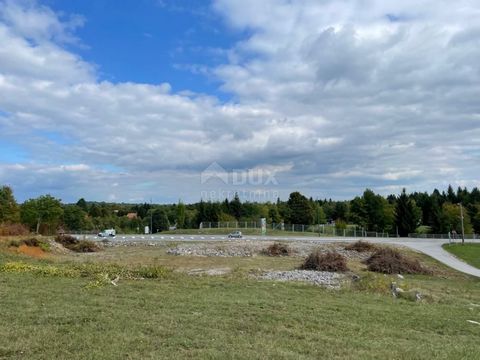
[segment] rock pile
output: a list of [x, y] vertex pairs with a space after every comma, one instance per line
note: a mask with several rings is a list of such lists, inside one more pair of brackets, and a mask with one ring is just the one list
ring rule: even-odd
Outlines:
[[301, 281], [311, 283], [320, 286], [336, 289], [340, 288], [341, 282], [345, 277], [345, 275], [337, 273], [331, 272], [314, 271], [304, 270], [295, 270], [291, 271], [272, 271], [266, 272], [256, 278], [264, 280], [289, 281]]
[[201, 256], [214, 257], [212, 256], [221, 257], [250, 257], [254, 255], [251, 249], [244, 247], [231, 246], [225, 247], [211, 246], [193, 245], [190, 246], [178, 246], [167, 250], [167, 254], [173, 255], [188, 256]]

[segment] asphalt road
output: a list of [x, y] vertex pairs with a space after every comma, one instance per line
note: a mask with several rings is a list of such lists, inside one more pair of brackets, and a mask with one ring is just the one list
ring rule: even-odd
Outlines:
[[[463, 262], [443, 249], [441, 245], [449, 241], [445, 239], [424, 239], [402, 238], [381, 238], [367, 238], [368, 241], [374, 243], [389, 244], [405, 246], [417, 251], [421, 252], [435, 259], [456, 270], [473, 276], [480, 277], [480, 270]], [[156, 234], [154, 235], [118, 235], [108, 240], [121, 242], [138, 241], [150, 241], [148, 242], [161, 241], [234, 241], [237, 239], [230, 239], [225, 235], [188, 235], [180, 234], [168, 235]], [[347, 237], [320, 237], [298, 236], [265, 236], [245, 235], [241, 240], [248, 241], [273, 241], [277, 240], [296, 241], [303, 241], [323, 243], [340, 242], [354, 242], [361, 238]], [[93, 235], [76, 235], [79, 237], [98, 241], [103, 239]], [[479, 239], [467, 241], [480, 243]]]

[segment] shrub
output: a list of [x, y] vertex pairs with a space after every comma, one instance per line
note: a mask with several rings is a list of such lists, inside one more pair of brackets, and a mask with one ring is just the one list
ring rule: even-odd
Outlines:
[[66, 248], [68, 245], [72, 245], [78, 243], [79, 240], [76, 238], [70, 235], [59, 235], [55, 237], [55, 241], [65, 246]]
[[82, 252], [84, 253], [100, 251], [98, 246], [95, 242], [86, 240], [80, 240], [76, 243], [71, 245], [65, 246], [69, 249], [76, 252]]
[[2, 223], [4, 224], [0, 224], [0, 236], [21, 236], [28, 235], [29, 233], [29, 229], [24, 225], [16, 223], [13, 224], [9, 223]]
[[288, 256], [291, 254], [291, 250], [289, 246], [285, 244], [279, 243], [274, 243], [262, 251], [263, 254], [269, 256]]
[[305, 259], [303, 264], [301, 265], [301, 269], [306, 270], [328, 271], [333, 272], [342, 272], [348, 270], [346, 258], [340, 254], [335, 252], [322, 253], [318, 250], [313, 252]]
[[377, 247], [373, 244], [369, 242], [360, 240], [353, 243], [346, 246], [345, 245], [345, 250], [357, 251], [358, 252], [369, 252], [377, 250]]
[[367, 265], [368, 270], [381, 273], [392, 274], [408, 273], [409, 274], [428, 274], [432, 272], [422, 266], [418, 260], [408, 258], [401, 254], [398, 250], [390, 248], [383, 248], [377, 250], [372, 256], [365, 261]]
[[37, 247], [44, 251], [49, 251], [50, 249], [50, 244], [46, 241], [35, 238], [31, 238], [18, 240], [12, 240], [9, 242], [9, 246], [15, 247], [19, 247], [23, 245], [25, 245], [29, 247]]
[[25, 245], [35, 247], [39, 247], [40, 243], [40, 241], [36, 238], [28, 238], [30, 239], [25, 239], [20, 241]]
[[58, 235], [55, 239], [55, 241], [61, 244], [66, 248], [73, 251], [86, 253], [89, 252], [95, 252], [101, 250], [95, 242], [86, 240], [79, 240], [73, 236], [67, 235]]

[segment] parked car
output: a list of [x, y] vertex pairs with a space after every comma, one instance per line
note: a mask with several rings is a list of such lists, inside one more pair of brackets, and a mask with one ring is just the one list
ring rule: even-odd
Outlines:
[[228, 236], [228, 238], [242, 238], [242, 234], [241, 231], [235, 231], [231, 232]]
[[115, 237], [116, 235], [116, 233], [115, 229], [107, 229], [97, 234], [99, 235], [96, 236], [101, 237]]

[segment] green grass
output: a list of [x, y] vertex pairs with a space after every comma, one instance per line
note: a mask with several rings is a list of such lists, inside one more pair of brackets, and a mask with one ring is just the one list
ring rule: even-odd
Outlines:
[[469, 264], [477, 268], [480, 268], [480, 243], [465, 243], [464, 245], [460, 244], [447, 244], [443, 245], [443, 248]]
[[209, 258], [165, 255], [165, 247], [110, 247], [99, 253], [55, 256], [45, 259], [33, 259], [6, 251], [0, 251], [0, 264], [19, 262], [29, 264], [35, 269], [53, 267], [67, 271], [84, 263], [93, 273], [117, 271], [115, 266], [165, 266], [174, 269], [230, 266], [234, 272], [223, 276], [190, 276], [178, 271], [164, 273], [159, 279], [129, 280], [120, 279], [116, 288], [107, 282], [99, 287], [91, 286], [93, 278], [88, 275], [55, 276], [39, 271], [0, 272], [0, 359], [278, 359], [476, 359], [480, 350], [477, 339], [480, 335], [480, 326], [466, 320], [480, 321], [480, 280], [452, 271], [421, 255], [415, 254], [428, 264], [442, 269], [441, 276], [405, 276], [405, 284], [428, 295], [425, 302], [418, 303], [394, 299], [387, 293], [378, 293], [375, 284], [389, 284], [392, 278], [365, 272], [358, 263], [355, 271], [364, 279], [375, 278], [370, 291], [347, 287], [339, 291], [328, 290], [302, 283], [284, 283], [254, 280], [250, 274], [256, 269], [292, 269], [300, 262], [300, 258], [275, 258], [259, 256], [251, 258]]
[[466, 323], [468, 319], [479, 319], [480, 312], [477, 308], [473, 312], [461, 303], [419, 304], [394, 300], [388, 297], [373, 294], [327, 291], [310, 285], [271, 283], [237, 278], [189, 277], [180, 275], [166, 280], [124, 281], [117, 287], [110, 286], [98, 289], [85, 289], [86, 280], [78, 279], [36, 277], [24, 274], [1, 274], [0, 279], [2, 290], [2, 321], [0, 325], [0, 358], [56, 359], [75, 358], [116, 359], [160, 359], [210, 358], [255, 359], [268, 358], [291, 359], [323, 358], [328, 359], [430, 359], [475, 358], [480, 350], [476, 339], [480, 336], [480, 326]]

